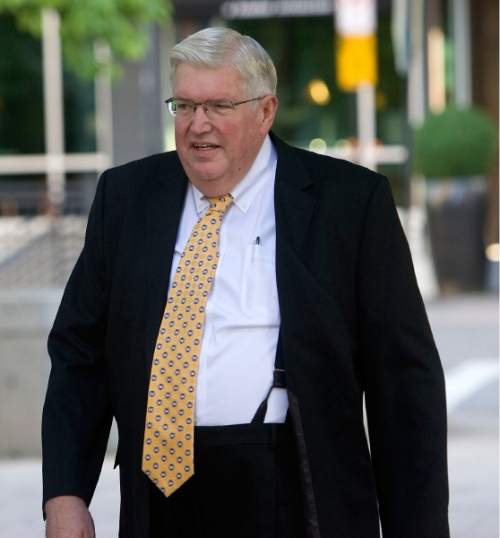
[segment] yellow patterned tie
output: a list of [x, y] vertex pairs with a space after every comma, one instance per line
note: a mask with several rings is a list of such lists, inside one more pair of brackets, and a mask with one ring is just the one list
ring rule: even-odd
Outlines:
[[165, 495], [169, 496], [194, 474], [193, 452], [194, 440], [195, 392], [206, 304], [214, 279], [218, 261], [219, 232], [224, 214], [233, 201], [230, 194], [215, 198], [208, 198], [210, 205], [206, 213], [194, 227], [183, 252], [172, 283], [156, 343], [150, 377], [143, 449], [142, 469], [146, 474]]

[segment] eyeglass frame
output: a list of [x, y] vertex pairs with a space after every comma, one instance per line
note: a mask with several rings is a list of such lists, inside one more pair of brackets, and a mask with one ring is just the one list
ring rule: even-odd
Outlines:
[[188, 99], [184, 99], [175, 97], [174, 96], [164, 101], [170, 114], [175, 118], [177, 116], [176, 112], [173, 112], [171, 106], [174, 101], [179, 100], [184, 101], [193, 105], [193, 108], [191, 117], [194, 115], [198, 106], [202, 106], [205, 113], [208, 117], [210, 117], [208, 113], [208, 105], [212, 103], [223, 103], [231, 105], [231, 114], [237, 106], [247, 103], [252, 102], [258, 101], [262, 99], [268, 95], [268, 94], [262, 96], [235, 102], [228, 100], [214, 100], [202, 102], [195, 102]]

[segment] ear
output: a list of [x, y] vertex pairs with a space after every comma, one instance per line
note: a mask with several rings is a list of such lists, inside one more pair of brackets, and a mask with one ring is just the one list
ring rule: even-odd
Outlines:
[[271, 129], [278, 107], [278, 98], [273, 95], [267, 95], [260, 100], [259, 113], [259, 126], [263, 133], [267, 134], [267, 132]]

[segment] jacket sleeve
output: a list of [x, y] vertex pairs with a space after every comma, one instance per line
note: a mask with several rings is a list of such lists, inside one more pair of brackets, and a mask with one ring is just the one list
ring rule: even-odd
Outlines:
[[99, 182], [88, 220], [84, 246], [68, 282], [52, 329], [48, 339], [48, 349], [51, 361], [51, 369], [43, 412], [42, 427], [43, 473], [43, 507], [48, 499], [61, 495], [73, 495], [81, 497], [88, 505], [95, 489], [102, 465], [112, 419], [108, 397], [108, 389], [104, 362], [106, 325], [109, 294], [109, 283], [106, 259], [104, 214], [105, 178], [104, 173]]
[[385, 178], [378, 176], [378, 181], [372, 192], [366, 216], [360, 254], [359, 275], [359, 312], [360, 350], [366, 401], [370, 447], [378, 494], [380, 515], [384, 538], [448, 538], [448, 494], [446, 440], [446, 411], [444, 377], [440, 361], [417, 285], [409, 250], [394, 204], [389, 184]]

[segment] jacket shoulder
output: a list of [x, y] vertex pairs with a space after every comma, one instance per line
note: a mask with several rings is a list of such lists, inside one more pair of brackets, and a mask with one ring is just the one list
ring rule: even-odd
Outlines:
[[380, 184], [387, 181], [384, 176], [365, 167], [346, 160], [327, 155], [323, 155], [299, 148], [292, 148], [296, 156], [302, 163], [312, 181], [322, 188], [344, 188], [348, 190], [354, 189], [358, 192], [363, 191], [370, 192]]
[[115, 166], [106, 170], [103, 174], [107, 182], [121, 182], [143, 180], [147, 178], [152, 177], [162, 173], [167, 170], [177, 171], [180, 167], [180, 162], [175, 151], [156, 154]]

